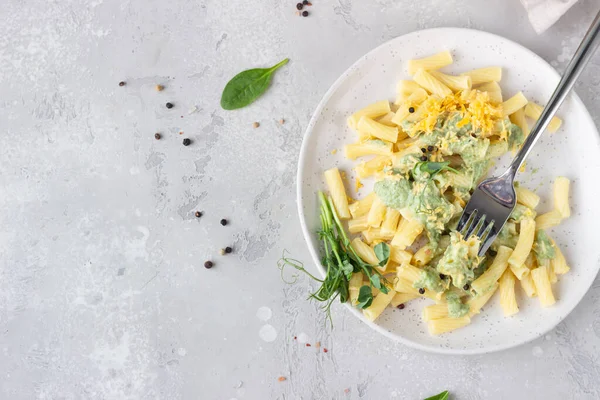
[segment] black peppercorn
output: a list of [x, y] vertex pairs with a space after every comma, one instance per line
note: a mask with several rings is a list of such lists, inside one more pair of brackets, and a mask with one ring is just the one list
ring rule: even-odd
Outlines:
[[415, 108], [413, 107], [409, 107], [408, 111], [410, 112], [408, 113], [413, 113], [415, 112]]
[[191, 140], [189, 138], [185, 138], [184, 140], [183, 138], [183, 145], [185, 146], [189, 146], [191, 144]]
[[446, 275], [440, 273], [439, 276], [440, 279], [445, 279], [446, 277]]
[[303, 4], [301, 3], [297, 3], [296, 7], [298, 10], [302, 10], [303, 8]]
[[120, 83], [119, 81], [119, 86], [121, 86], [121, 87], [126, 85], [126, 82], [122, 81]]
[[220, 223], [222, 226], [226, 226], [228, 223], [227, 219], [222, 219], [221, 218]]
[[225, 248], [225, 253], [232, 253], [233, 249], [232, 248], [228, 246], [228, 247]]
[[168, 102], [167, 101], [166, 106], [169, 110], [170, 109], [174, 107], [174, 105], [172, 103]]
[[431, 152], [434, 150], [434, 146], [431, 145], [427, 147], [427, 149], [430, 153]]
[[212, 261], [207, 261], [204, 263], [204, 267], [208, 269], [212, 268], [214, 265]]
[[405, 304], [402, 303], [398, 305], [397, 308], [401, 310], [405, 308]]
[[303, 5], [309, 5], [310, 4], [308, 0], [303, 0]]
[[427, 156], [424, 155], [420, 157], [420, 160], [423, 161], [427, 161]]
[[202, 212], [198, 211], [195, 212], [195, 217], [199, 218], [202, 217], [203, 213], [202, 215]]
[[154, 136], [156, 140], [160, 140], [161, 139], [161, 135], [160, 133], [156, 133]]
[[463, 287], [463, 290], [467, 291], [468, 289], [469, 291], [470, 286], [469, 284], [465, 284]]
[[425, 148], [421, 148], [422, 153], [426, 153], [427, 150]]
[[425, 289], [423, 288], [419, 288], [419, 290], [418, 290], [420, 294], [424, 294], [425, 293]]
[[309, 14], [309, 12], [307, 11], [303, 11], [302, 14], [303, 17], [307, 17]]

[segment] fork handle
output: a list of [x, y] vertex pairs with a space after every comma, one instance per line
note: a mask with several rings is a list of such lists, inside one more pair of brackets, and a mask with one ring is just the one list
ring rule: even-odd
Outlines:
[[558, 85], [540, 116], [517, 155], [509, 167], [505, 176], [509, 174], [514, 177], [525, 159], [529, 154], [537, 141], [572, 88], [575, 82], [594, 53], [600, 43], [600, 11], [599, 11], [566, 69]]

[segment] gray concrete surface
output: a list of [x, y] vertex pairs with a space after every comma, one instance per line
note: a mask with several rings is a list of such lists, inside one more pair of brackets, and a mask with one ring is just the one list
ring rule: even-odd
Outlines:
[[[498, 354], [470, 357], [437, 356], [416, 351], [377, 335], [341, 307], [334, 307], [335, 330], [326, 329], [318, 306], [304, 300], [313, 283], [304, 278], [294, 285], [283, 284], [275, 264], [284, 249], [309, 262], [296, 214], [295, 169], [303, 132], [315, 106], [336, 77], [364, 53], [391, 38], [418, 29], [443, 26], [471, 27], [500, 34], [529, 47], [562, 71], [600, 4], [595, 0], [581, 0], [561, 21], [542, 36], [535, 35], [518, 0], [441, 1], [373, 0], [314, 0], [309, 19], [295, 16], [295, 1], [146, 0], [41, 1], [6, 0], [0, 8], [0, 335], [0, 399], [420, 399], [448, 388], [456, 399], [600, 399], [600, 281], [596, 282], [579, 307], [550, 334], [528, 345]], [[286, 56], [293, 61], [279, 72], [269, 93], [252, 106], [234, 113], [219, 109], [220, 92], [227, 80], [242, 69], [273, 64]], [[598, 124], [600, 117], [600, 58], [597, 54], [576, 88]], [[230, 244], [234, 253], [223, 258], [217, 251]], [[216, 263], [210, 271], [202, 266], [207, 258]], [[183, 136], [194, 140], [189, 148], [182, 145]], [[163, 92], [153, 90], [155, 84], [166, 85]], [[176, 105], [170, 111], [163, 106], [169, 100]], [[226, 228], [219, 224], [220, 218], [230, 219]], [[155, 141], [153, 133], [162, 132], [163, 140]], [[196, 210], [205, 212], [201, 219], [193, 217]]]

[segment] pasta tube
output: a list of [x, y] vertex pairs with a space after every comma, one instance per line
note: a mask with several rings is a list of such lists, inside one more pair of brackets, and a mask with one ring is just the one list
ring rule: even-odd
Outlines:
[[338, 215], [340, 219], [349, 219], [351, 216], [348, 206], [348, 200], [342, 179], [338, 169], [336, 167], [328, 170], [324, 173], [326, 182], [330, 193], [330, 195]]

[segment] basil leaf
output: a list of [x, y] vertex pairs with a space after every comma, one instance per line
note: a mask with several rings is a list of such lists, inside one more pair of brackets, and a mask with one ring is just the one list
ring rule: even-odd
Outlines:
[[269, 86], [273, 74], [277, 69], [286, 64], [290, 60], [286, 58], [277, 64], [270, 68], [261, 68], [246, 70], [238, 74], [227, 83], [223, 91], [221, 99], [221, 107], [226, 110], [232, 110], [244, 107], [252, 103], [266, 91]]
[[345, 260], [341, 265], [341, 269], [344, 274], [349, 281], [351, 279], [354, 268], [352, 264], [347, 260]]
[[360, 288], [358, 298], [358, 302], [357, 307], [360, 309], [368, 308], [372, 303], [373, 299], [373, 296], [372, 291], [370, 286], [365, 285]]
[[448, 391], [444, 391], [444, 392], [438, 394], [434, 396], [429, 397], [423, 400], [447, 400], [449, 396], [449, 392]]
[[390, 250], [389, 246], [385, 243], [381, 242], [374, 247], [374, 250], [375, 254], [379, 261], [379, 265], [382, 266], [386, 265], [389, 259], [390, 254]]

